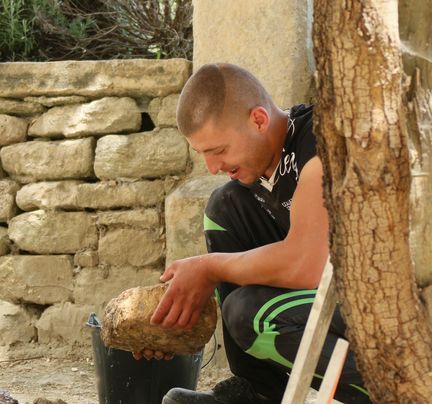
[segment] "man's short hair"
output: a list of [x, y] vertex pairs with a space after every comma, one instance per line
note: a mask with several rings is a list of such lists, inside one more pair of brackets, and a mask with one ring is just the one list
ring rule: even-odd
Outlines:
[[272, 105], [272, 101], [269, 95], [262, 85], [250, 72], [236, 65], [219, 63], [204, 65], [190, 77], [184, 87], [180, 96], [177, 108], [177, 122], [180, 132], [186, 136], [190, 136], [205, 125], [211, 118], [223, 124], [238, 122], [249, 117], [250, 111], [257, 106], [262, 106], [268, 110]]

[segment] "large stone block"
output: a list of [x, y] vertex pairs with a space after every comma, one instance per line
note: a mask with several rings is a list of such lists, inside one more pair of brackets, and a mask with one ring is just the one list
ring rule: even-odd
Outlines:
[[126, 97], [121, 98], [111, 97], [105, 97], [105, 98], [84, 104], [63, 106], [52, 108], [38, 118], [30, 125], [28, 133], [33, 136], [50, 137], [59, 137], [63, 135], [68, 138], [106, 134], [112, 133], [135, 132], [139, 130], [141, 126], [141, 113], [133, 99]]
[[188, 156], [188, 150], [186, 141], [179, 133], [176, 129], [167, 128], [150, 132], [146, 132], [129, 135], [108, 135], [98, 140], [96, 150], [94, 169], [97, 177], [104, 180], [110, 179], [127, 178], [152, 178], [179, 173], [185, 169]]
[[26, 140], [27, 128], [28, 124], [26, 120], [12, 116], [6, 115], [0, 115], [0, 146], [4, 146], [10, 144], [22, 142]]
[[26, 211], [43, 208], [48, 209], [82, 209], [86, 208], [97, 209], [109, 209], [129, 207], [142, 207], [153, 206], [163, 201], [164, 197], [164, 182], [159, 180], [151, 181], [121, 182], [107, 181], [95, 183], [86, 183], [82, 181], [71, 181], [55, 181], [34, 183], [23, 186], [18, 192], [16, 196], [16, 202], [20, 209]]
[[39, 254], [65, 254], [74, 253], [80, 249], [93, 248], [97, 247], [98, 236], [96, 226], [96, 216], [88, 213], [80, 212], [48, 212], [41, 210], [22, 214], [13, 218], [9, 223], [9, 237], [21, 250]]
[[145, 96], [156, 97], [180, 92], [191, 71], [192, 63], [183, 59], [158, 60], [138, 59], [131, 60], [89, 61], [65, 61], [45, 63], [34, 62], [14, 63], [0, 63], [0, 97], [53, 96], [60, 96], [77, 95], [98, 98], [106, 96], [124, 96], [141, 97]]
[[3, 168], [13, 178], [22, 183], [34, 182], [44, 180], [75, 179], [85, 178], [93, 176], [93, 161], [95, 140], [91, 138], [84, 139], [57, 141], [32, 141], [3, 147], [0, 151], [0, 155]]
[[179, 94], [173, 94], [163, 98], [156, 98], [151, 101], [148, 108], [150, 117], [157, 127], [177, 127], [176, 116], [176, 110], [179, 97]]
[[220, 2], [203, 0], [194, 0], [194, 71], [204, 64], [217, 61], [237, 64], [249, 70], [262, 82], [277, 104], [284, 108], [306, 100], [311, 82], [311, 69], [308, 63], [312, 58], [312, 45], [309, 32], [308, 13], [308, 6], [312, 2], [301, 0], [255, 0], [252, 7], [250, 0], [225, 1], [222, 8]]
[[5, 301], [0, 301], [0, 345], [9, 346], [18, 343], [27, 343], [36, 337], [36, 330], [34, 326], [35, 319], [24, 309], [18, 305], [13, 304]]
[[98, 307], [92, 306], [88, 306], [76, 305], [69, 302], [56, 304], [46, 309], [42, 314], [40, 318], [35, 324], [37, 329], [38, 337], [38, 342], [42, 344], [59, 345], [88, 345], [91, 340], [89, 336], [89, 331], [86, 322], [91, 312], [97, 311]]
[[73, 286], [72, 281], [73, 265], [71, 256], [33, 256], [29, 255], [25, 256], [14, 255], [0, 257], [0, 278], [2, 286], [0, 290], [0, 299], [15, 302], [22, 301], [40, 304], [52, 304], [58, 302], [69, 300], [72, 295]]
[[86, 305], [92, 305], [96, 307], [103, 306], [111, 299], [127, 289], [138, 286], [146, 286], [158, 283], [161, 273], [159, 270], [148, 268], [139, 268], [126, 266], [120, 267], [112, 267], [108, 269], [100, 267], [90, 268], [84, 268], [77, 274], [74, 292], [74, 300], [77, 304]]
[[161, 234], [160, 228], [151, 229], [119, 228], [109, 229], [100, 236], [98, 250], [100, 263], [105, 264], [119, 266], [126, 265], [130, 265], [138, 267], [155, 263], [160, 260], [163, 255], [164, 243]]
[[205, 243], [203, 229], [203, 219], [205, 206], [212, 191], [227, 181], [227, 176], [205, 176], [192, 179], [182, 185], [166, 198], [165, 218], [166, 226], [166, 240], [167, 245], [166, 254], [166, 260], [167, 264], [175, 260], [187, 257], [206, 253]]
[[23, 99], [27, 102], [37, 103], [47, 107], [52, 107], [66, 105], [77, 104], [81, 104], [89, 101], [88, 97], [78, 96], [66, 96], [48, 97], [44, 96], [34, 97], [30, 96]]
[[399, 27], [400, 37], [405, 47], [409, 48], [411, 52], [426, 56], [432, 54], [432, 33], [430, 25], [430, 21], [432, 21], [432, 8], [429, 2], [425, 1], [405, 0], [401, 0], [398, 2], [399, 12]]
[[8, 254], [8, 253], [10, 249], [9, 245], [8, 230], [6, 227], [0, 227], [0, 256]]
[[160, 228], [160, 220], [158, 212], [156, 209], [133, 209], [135, 210], [121, 211], [117, 211], [97, 212], [97, 225], [112, 226], [121, 225], [125, 225], [137, 228], [150, 229], [154, 230]]
[[[0, 114], [22, 115], [25, 116], [29, 115], [33, 115], [44, 112], [45, 108], [40, 104], [13, 99], [0, 98]], [[14, 97], [13, 90], [14, 92], [13, 86], [10, 86], [9, 91], [9, 96]], [[5, 64], [0, 64], [0, 71], [3, 65]], [[14, 62], [12, 65], [17, 66]], [[1, 72], [0, 75], [1, 78]], [[0, 92], [1, 95], [1, 89]]]
[[6, 222], [10, 220], [16, 213], [17, 209], [16, 210], [15, 198], [16, 194], [20, 187], [15, 181], [8, 179], [2, 179], [0, 182], [0, 222]]

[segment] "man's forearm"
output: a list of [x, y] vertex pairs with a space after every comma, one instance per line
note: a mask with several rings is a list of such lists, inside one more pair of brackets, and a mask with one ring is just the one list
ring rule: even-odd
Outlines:
[[257, 284], [279, 287], [294, 288], [317, 288], [328, 254], [325, 245], [311, 250], [310, 254], [306, 254], [293, 248], [289, 249], [285, 240], [244, 252], [234, 253], [212, 253], [204, 257], [208, 264], [209, 276], [217, 282], [227, 282], [240, 285]]

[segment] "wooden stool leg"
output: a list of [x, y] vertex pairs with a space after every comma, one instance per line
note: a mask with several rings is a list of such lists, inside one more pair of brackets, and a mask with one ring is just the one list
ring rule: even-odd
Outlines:
[[345, 361], [347, 355], [349, 344], [346, 340], [339, 338], [334, 349], [325, 374], [318, 393], [316, 404], [331, 404], [336, 391], [336, 390], [340, 377]]
[[331, 263], [328, 261], [324, 270], [311, 311], [306, 326], [294, 363], [294, 365], [283, 397], [282, 404], [297, 404], [304, 403], [309, 390], [316, 367], [329, 327], [336, 305], [337, 300], [333, 275], [333, 269]]

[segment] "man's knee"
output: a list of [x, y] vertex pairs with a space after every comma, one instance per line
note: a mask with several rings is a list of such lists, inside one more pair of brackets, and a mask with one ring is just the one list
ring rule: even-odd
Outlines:
[[251, 285], [237, 288], [227, 296], [222, 305], [222, 317], [226, 327], [231, 336], [239, 347], [244, 350], [248, 349], [255, 339], [257, 335], [254, 329], [254, 321], [256, 314], [254, 308], [256, 305], [256, 299], [255, 290], [257, 286]]

